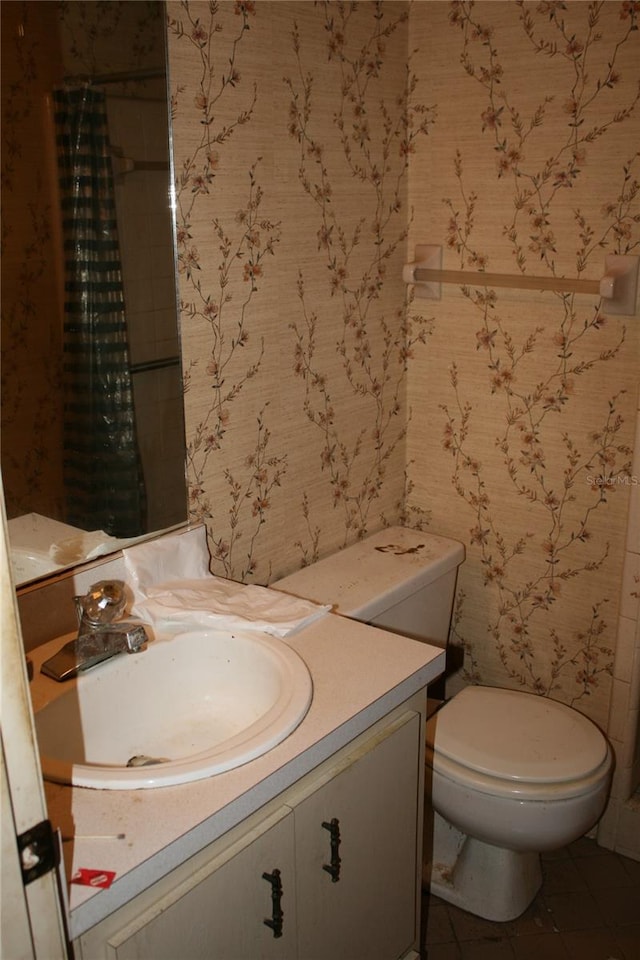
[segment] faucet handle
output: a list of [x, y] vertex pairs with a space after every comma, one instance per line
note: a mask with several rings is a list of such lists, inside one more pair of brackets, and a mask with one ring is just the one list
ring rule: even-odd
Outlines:
[[117, 580], [103, 580], [94, 584], [85, 596], [75, 597], [79, 623], [84, 618], [91, 625], [109, 624], [123, 615], [127, 601], [124, 582]]
[[127, 623], [121, 626], [125, 626], [125, 630], [124, 636], [128, 652], [133, 653], [141, 652], [147, 648], [149, 638], [145, 626], [140, 623]]

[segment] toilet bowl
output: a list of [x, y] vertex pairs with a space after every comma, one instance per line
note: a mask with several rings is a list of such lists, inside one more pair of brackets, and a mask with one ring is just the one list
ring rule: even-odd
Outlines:
[[[427, 783], [433, 810], [432, 843], [423, 874], [432, 891], [444, 899], [484, 918], [501, 921], [513, 919], [526, 910], [541, 884], [540, 852], [560, 848], [591, 830], [604, 810], [612, 773], [612, 752], [602, 732], [587, 718], [569, 706], [535, 694], [484, 686], [469, 686], [441, 706], [427, 724]], [[274, 584], [274, 588], [324, 604], [331, 603], [340, 614], [443, 647], [447, 644], [457, 571], [464, 558], [464, 548], [456, 541], [399, 527], [385, 529]]]
[[612, 767], [612, 753], [603, 735], [590, 720], [563, 704], [532, 694], [490, 687], [467, 686], [440, 709], [427, 723], [427, 785], [435, 814], [430, 880], [431, 892], [485, 918], [500, 921], [513, 919], [525, 911], [542, 883], [539, 853], [557, 849], [585, 834], [603, 813], [609, 789]]

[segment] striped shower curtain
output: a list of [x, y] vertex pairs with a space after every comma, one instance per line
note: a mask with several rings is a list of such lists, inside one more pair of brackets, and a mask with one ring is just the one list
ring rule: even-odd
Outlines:
[[127, 329], [104, 92], [85, 85], [54, 91], [56, 135], [62, 211], [65, 269], [65, 292], [63, 350], [64, 407], [64, 468], [68, 523], [86, 530], [102, 530], [116, 537], [133, 537], [145, 532], [146, 499], [135, 422]]

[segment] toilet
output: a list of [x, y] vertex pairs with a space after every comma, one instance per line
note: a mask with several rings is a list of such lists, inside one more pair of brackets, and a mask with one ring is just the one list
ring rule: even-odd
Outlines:
[[[444, 703], [436, 705], [427, 722], [426, 746], [427, 784], [433, 810], [433, 845], [425, 864], [425, 874], [432, 893], [476, 915], [495, 921], [511, 920], [524, 913], [542, 883], [540, 853], [562, 847], [591, 830], [605, 809], [612, 772], [612, 752], [605, 738], [593, 722], [567, 705], [534, 694], [485, 686], [468, 686]], [[270, 585], [276, 589], [334, 607], [334, 612], [443, 647], [447, 644], [458, 567], [464, 559], [464, 546], [453, 540], [400, 527], [390, 527]]]

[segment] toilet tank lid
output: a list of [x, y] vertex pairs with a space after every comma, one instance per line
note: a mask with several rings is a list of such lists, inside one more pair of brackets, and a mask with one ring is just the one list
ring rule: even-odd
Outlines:
[[607, 743], [602, 733], [592, 721], [576, 710], [543, 696], [495, 687], [469, 686], [458, 693], [428, 723], [426, 743], [440, 754], [472, 770], [510, 781], [561, 783], [586, 777], [598, 769], [607, 758]]
[[339, 613], [359, 620], [370, 620], [461, 565], [465, 555], [463, 545], [457, 541], [403, 527], [390, 527], [382, 530], [271, 585], [275, 588], [325, 604], [330, 602]]

